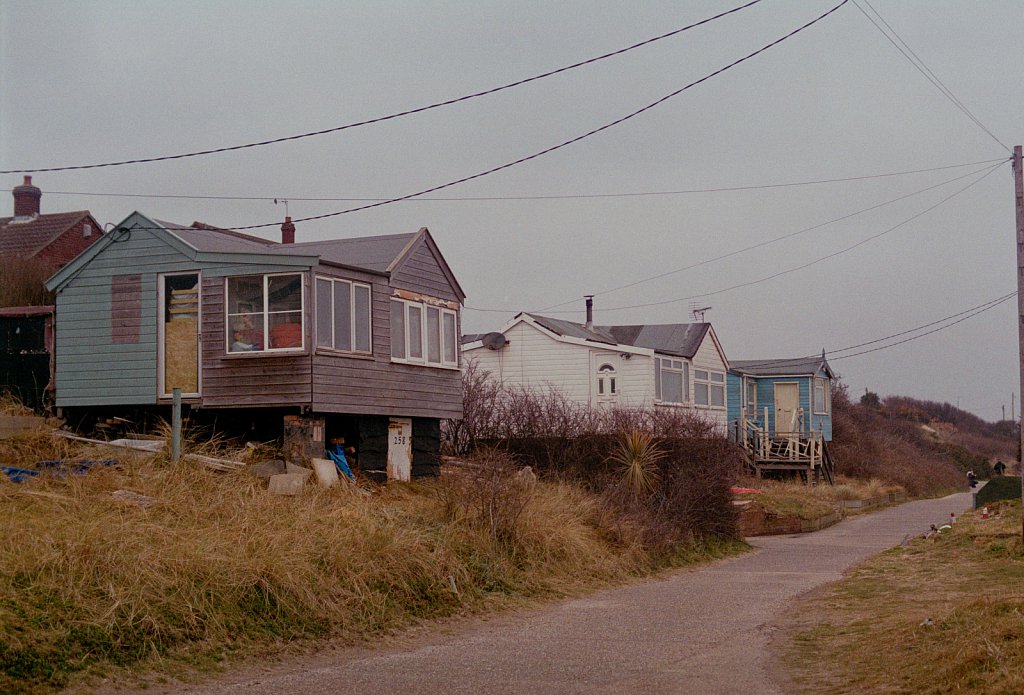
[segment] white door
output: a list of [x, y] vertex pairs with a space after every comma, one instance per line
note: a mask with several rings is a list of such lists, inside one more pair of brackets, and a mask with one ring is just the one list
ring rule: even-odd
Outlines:
[[411, 476], [412, 446], [412, 422], [410, 418], [398, 418], [392, 417], [389, 421], [389, 426], [387, 464], [387, 475], [389, 480], [409, 481]]
[[795, 382], [776, 383], [774, 388], [775, 404], [775, 433], [791, 433], [799, 430], [793, 426], [793, 419], [799, 408], [799, 385]]

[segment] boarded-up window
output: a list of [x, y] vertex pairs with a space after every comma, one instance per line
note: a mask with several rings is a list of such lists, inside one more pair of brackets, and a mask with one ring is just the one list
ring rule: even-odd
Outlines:
[[115, 275], [111, 280], [111, 342], [115, 344], [137, 344], [139, 340], [141, 324], [141, 275]]

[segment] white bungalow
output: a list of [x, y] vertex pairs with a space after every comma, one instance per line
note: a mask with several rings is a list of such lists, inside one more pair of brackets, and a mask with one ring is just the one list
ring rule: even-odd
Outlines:
[[462, 347], [464, 368], [470, 362], [504, 384], [542, 388], [555, 387], [573, 401], [600, 408], [621, 407], [690, 408], [725, 429], [727, 425], [727, 401], [726, 376], [730, 366], [710, 323], [596, 326], [590, 321], [584, 324], [520, 312], [498, 332], [464, 336]]

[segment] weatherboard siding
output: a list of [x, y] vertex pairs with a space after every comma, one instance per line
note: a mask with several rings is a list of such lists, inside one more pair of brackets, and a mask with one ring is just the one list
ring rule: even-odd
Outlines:
[[[822, 432], [825, 441], [832, 441], [832, 412], [831, 393], [834, 383], [829, 383], [829, 402], [827, 414], [814, 414], [811, 403], [812, 395], [812, 379], [807, 376], [763, 376], [755, 377], [757, 385], [757, 415], [754, 419], [759, 423], [764, 419], [764, 410], [768, 408], [768, 426], [770, 431], [777, 431], [775, 420], [775, 383], [797, 383], [799, 390], [799, 405], [805, 412], [803, 434], [808, 435], [812, 432]], [[730, 373], [728, 377], [729, 387], [728, 395], [729, 399], [728, 420], [731, 427], [740, 417], [740, 411], [744, 404], [741, 387], [743, 376]], [[827, 374], [821, 370], [817, 376], [828, 379]], [[788, 429], [788, 424], [784, 423], [783, 429]]]
[[[56, 305], [57, 317], [55, 371], [56, 402], [59, 407], [127, 404], [137, 406], [156, 402], [157, 379], [156, 368], [156, 268], [174, 267], [183, 260], [180, 254], [149, 231], [135, 230], [121, 241], [110, 243], [57, 294]], [[115, 296], [116, 276], [138, 276], [137, 333], [131, 343], [115, 337], [115, 307], [125, 308], [123, 299]]]
[[[316, 350], [312, 357], [312, 407], [318, 412], [385, 415], [433, 418], [462, 418], [462, 373], [457, 369], [395, 363], [391, 362], [390, 345], [390, 303], [392, 288], [384, 277], [321, 267], [316, 274], [369, 283], [371, 287], [371, 334], [372, 356], [348, 354], [327, 350]], [[439, 297], [440, 292], [426, 292], [426, 285], [406, 281], [401, 289], [420, 292], [441, 299], [456, 299], [448, 283], [446, 296]]]
[[575, 402], [591, 403], [590, 350], [585, 346], [569, 344], [555, 340], [539, 329], [525, 322], [521, 322], [510, 328], [505, 334], [509, 344], [500, 350], [491, 350], [482, 347], [465, 353], [468, 358], [475, 360], [479, 370], [486, 371], [503, 384], [541, 390], [554, 388]]
[[[705, 370], [726, 373], [726, 365], [712, 335], [710, 329], [705, 335], [691, 361], [690, 377], [691, 381], [690, 387], [691, 399], [695, 392], [694, 388], [695, 370]], [[724, 432], [728, 424], [728, 412], [729, 396], [728, 389], [726, 389], [726, 408], [694, 405], [695, 410], [703, 417], [712, 422]]]
[[458, 302], [459, 299], [441, 267], [440, 261], [435, 255], [425, 237], [420, 237], [406, 259], [393, 273], [391, 279], [391, 287], [420, 293], [435, 298]]

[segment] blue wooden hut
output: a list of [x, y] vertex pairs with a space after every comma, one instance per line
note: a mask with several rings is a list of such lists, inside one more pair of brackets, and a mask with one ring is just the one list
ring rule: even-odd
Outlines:
[[832, 391], [836, 375], [828, 363], [823, 351], [821, 357], [731, 361], [727, 380], [728, 394], [727, 401], [731, 437], [745, 449], [758, 476], [767, 471], [797, 471], [812, 481], [820, 476], [831, 479], [832, 463], [827, 444], [832, 438]]

